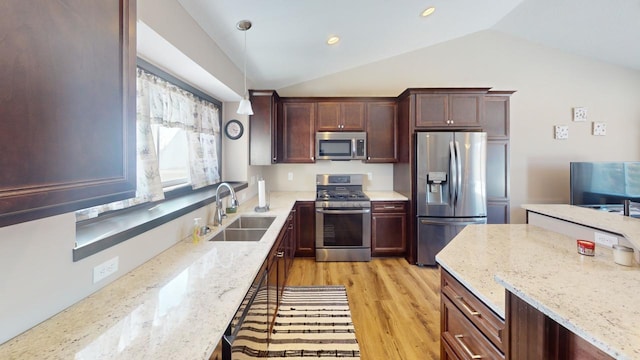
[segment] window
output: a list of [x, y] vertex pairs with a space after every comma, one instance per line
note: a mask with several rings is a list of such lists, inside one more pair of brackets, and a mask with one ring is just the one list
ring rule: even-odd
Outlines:
[[[137, 189], [135, 198], [85, 209], [75, 212], [78, 224], [100, 220], [88, 220], [105, 213], [117, 216], [120, 210], [135, 207], [151, 207], [177, 189], [182, 196], [189, 196], [194, 190], [210, 188], [220, 181], [219, 171], [221, 160], [221, 103], [196, 89], [147, 63], [138, 58], [137, 81], [137, 137]], [[77, 237], [76, 248], [102, 239], [93, 235], [82, 234]], [[100, 226], [89, 226], [77, 225], [77, 234], [84, 228]], [[108, 234], [115, 233], [111, 228]]]
[[153, 136], [159, 163], [159, 172], [163, 189], [168, 191], [191, 183], [189, 168], [187, 134], [183, 129], [175, 128], [171, 128], [156, 124], [152, 126]]

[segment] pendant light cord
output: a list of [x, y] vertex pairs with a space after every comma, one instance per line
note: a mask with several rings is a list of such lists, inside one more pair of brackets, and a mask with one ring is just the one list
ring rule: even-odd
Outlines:
[[246, 35], [247, 30], [244, 30], [244, 56], [243, 54], [244, 60], [244, 91], [245, 89], [244, 96], [246, 97], [248, 96], [247, 89], [247, 85], [246, 62], [247, 64], [246, 52], [247, 44]]

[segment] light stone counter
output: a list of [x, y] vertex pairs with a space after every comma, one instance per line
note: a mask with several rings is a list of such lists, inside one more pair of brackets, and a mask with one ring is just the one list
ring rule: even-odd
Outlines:
[[[270, 197], [270, 212], [257, 214], [253, 210], [257, 203], [255, 198], [240, 206], [238, 213], [225, 220], [223, 225], [231, 223], [234, 218], [240, 215], [277, 216], [260, 242], [213, 242], [204, 240], [194, 244], [190, 239], [182, 241], [87, 298], [0, 346], [0, 359], [208, 359], [235, 313], [283, 226], [296, 200], [315, 200], [315, 192], [271, 192]], [[221, 229], [217, 229], [207, 237], [212, 237]]]
[[526, 210], [553, 217], [578, 224], [595, 228], [619, 234], [625, 237], [636, 249], [640, 249], [640, 219], [630, 217], [595, 209], [563, 204], [525, 204], [521, 206]]
[[505, 318], [505, 288], [557, 322], [617, 359], [640, 359], [640, 306], [640, 270], [636, 263], [632, 268], [614, 264], [611, 249], [604, 247], [596, 247], [596, 257], [583, 256], [577, 253], [575, 239], [531, 225], [472, 225], [467, 227], [435, 257], [438, 263], [455, 277], [499, 315]]
[[408, 199], [407, 197], [396, 192], [390, 191], [365, 191], [366, 195], [373, 201], [407, 201]]

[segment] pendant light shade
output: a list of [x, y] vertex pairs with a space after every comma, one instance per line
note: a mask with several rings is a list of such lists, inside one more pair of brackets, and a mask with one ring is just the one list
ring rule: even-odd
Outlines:
[[251, 103], [247, 96], [245, 96], [240, 102], [237, 110], [237, 114], [249, 115], [253, 115], [254, 114], [252, 108]]
[[242, 20], [236, 24], [237, 29], [244, 32], [244, 94], [242, 99], [237, 110], [237, 114], [246, 115], [253, 115], [252, 107], [249, 99], [247, 87], [246, 74], [246, 31], [251, 28], [252, 24], [249, 20]]

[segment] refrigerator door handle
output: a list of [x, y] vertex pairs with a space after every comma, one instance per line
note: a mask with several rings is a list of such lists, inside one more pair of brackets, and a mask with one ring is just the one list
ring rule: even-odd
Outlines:
[[453, 205], [455, 206], [456, 202], [457, 192], [457, 168], [456, 164], [457, 164], [456, 154], [453, 141], [449, 141], [450, 155], [450, 174], [451, 172], [450, 181], [451, 183], [449, 187], [449, 194]]
[[472, 220], [468, 221], [441, 221], [433, 219], [421, 219], [419, 224], [426, 225], [450, 225], [463, 226], [477, 224], [483, 224], [487, 222], [484, 220], [480, 220], [476, 221]]
[[456, 191], [456, 199], [455, 203], [457, 207], [458, 199], [461, 195], [462, 189], [462, 169], [461, 158], [459, 142], [455, 141], [456, 154], [456, 159], [457, 167], [456, 174], [457, 178], [456, 183], [457, 186]]

